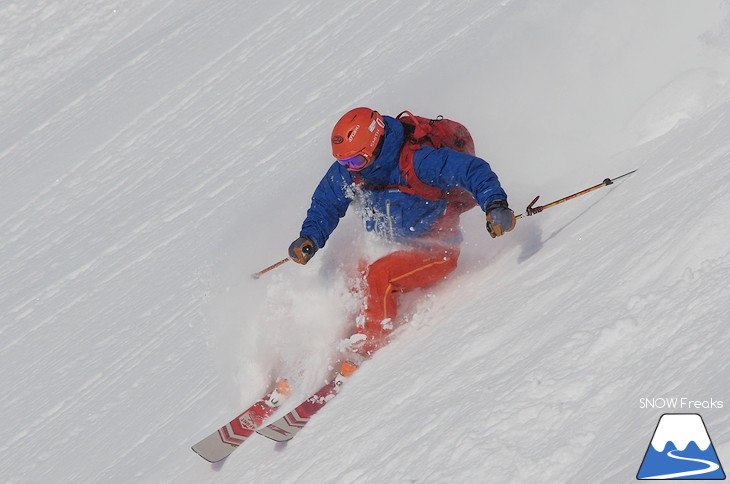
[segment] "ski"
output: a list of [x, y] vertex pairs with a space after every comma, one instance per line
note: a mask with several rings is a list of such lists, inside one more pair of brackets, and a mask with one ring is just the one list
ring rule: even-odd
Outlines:
[[345, 379], [339, 374], [333, 379], [291, 411], [276, 421], [258, 430], [257, 433], [277, 442], [285, 442], [290, 440], [304, 427], [311, 417], [335, 397]]
[[283, 397], [287, 396], [290, 392], [288, 382], [282, 378], [276, 382], [275, 387], [263, 397], [225, 425], [192, 446], [192, 450], [209, 462], [216, 463], [226, 458], [261, 426], [266, 418], [270, 417], [279, 406]]

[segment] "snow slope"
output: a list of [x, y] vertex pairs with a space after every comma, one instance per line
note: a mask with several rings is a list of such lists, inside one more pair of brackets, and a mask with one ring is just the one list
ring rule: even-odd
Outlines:
[[[632, 482], [662, 409], [641, 407], [641, 398], [685, 397], [692, 401], [722, 401], [725, 407], [676, 409], [702, 414], [721, 462], [730, 462], [730, 368], [728, 361], [730, 306], [730, 195], [730, 5], [720, 0], [512, 1], [336, 2], [137, 1], [13, 0], [0, 4], [0, 306], [4, 320], [0, 328], [0, 477], [8, 483], [69, 482], [219, 483], [384, 482]], [[299, 229], [311, 192], [330, 162], [327, 134], [342, 111], [366, 104], [393, 115], [405, 108], [426, 116], [444, 115], [465, 122], [474, 133], [478, 152], [492, 163], [518, 212], [538, 193], [546, 203], [638, 167], [633, 177], [520, 222], [514, 232], [494, 242], [487, 236], [479, 212], [463, 218], [466, 240], [461, 265], [453, 279], [405, 301], [412, 312], [395, 341], [366, 363], [331, 404], [286, 448], [254, 437], [220, 466], [207, 465], [188, 448], [258, 397], [274, 375], [286, 374], [295, 386], [294, 404], [322, 383], [357, 305], [344, 282], [359, 253], [374, 257], [380, 249], [360, 235], [351, 215], [306, 268], [288, 264], [255, 282], [248, 275], [282, 258]]]

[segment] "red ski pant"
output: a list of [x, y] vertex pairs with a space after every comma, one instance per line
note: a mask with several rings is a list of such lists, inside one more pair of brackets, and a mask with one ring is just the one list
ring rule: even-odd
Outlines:
[[358, 327], [357, 332], [363, 334], [367, 337], [361, 351], [372, 353], [385, 343], [387, 336], [393, 329], [392, 322], [397, 314], [397, 295], [429, 286], [443, 279], [456, 268], [459, 254], [459, 249], [437, 246], [432, 248], [397, 251], [379, 259], [367, 267], [363, 273], [366, 295], [362, 313], [364, 324]]

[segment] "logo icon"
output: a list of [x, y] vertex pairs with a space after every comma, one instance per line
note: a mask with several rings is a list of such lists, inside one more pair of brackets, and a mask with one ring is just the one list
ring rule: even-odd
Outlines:
[[722, 480], [726, 477], [708, 433], [704, 422], [699, 414], [664, 414], [660, 418], [637, 475], [637, 480], [658, 480], [681, 479], [706, 480]]

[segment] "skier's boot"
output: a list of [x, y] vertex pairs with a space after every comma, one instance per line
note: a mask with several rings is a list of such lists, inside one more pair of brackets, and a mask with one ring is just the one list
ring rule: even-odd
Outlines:
[[265, 398], [256, 402], [252, 407], [247, 417], [251, 420], [248, 427], [254, 429], [262, 425], [264, 420], [271, 416], [281, 403], [291, 392], [289, 384], [285, 378], [278, 378], [276, 388]]
[[336, 384], [340, 384], [354, 373], [368, 356], [363, 350], [363, 346], [367, 336], [361, 333], [355, 333], [347, 339], [343, 341], [344, 347], [342, 351], [343, 355], [338, 373], [335, 378]]
[[286, 398], [291, 392], [290, 386], [285, 378], [278, 378], [276, 387], [264, 402], [266, 405], [272, 408], [277, 408], [281, 404], [282, 400]]
[[351, 376], [359, 367], [366, 358], [358, 353], [348, 353], [345, 357], [340, 366], [339, 374], [346, 378]]

